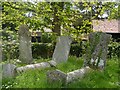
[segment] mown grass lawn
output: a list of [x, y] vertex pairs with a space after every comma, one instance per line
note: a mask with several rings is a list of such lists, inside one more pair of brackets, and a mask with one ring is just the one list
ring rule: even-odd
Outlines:
[[[50, 70], [58, 69], [65, 72], [66, 73], [74, 70], [79, 69], [82, 67], [83, 63], [83, 58], [78, 58], [73, 56], [69, 57], [69, 58], [67, 63], [63, 63], [59, 64], [55, 69], [55, 67], [49, 68], [42, 70], [38, 69], [34, 70], [30, 70], [22, 73], [19, 75], [14, 79], [7, 80], [3, 80], [2, 87], [5, 88], [120, 88], [120, 82], [118, 81], [118, 77], [120, 72], [119, 67], [118, 58], [114, 58], [110, 59], [107, 60], [107, 64], [104, 72], [101, 72], [97, 70], [95, 70], [86, 75], [83, 79], [77, 81], [69, 84], [65, 86], [63, 86], [60, 84], [48, 84], [46, 78], [46, 72]], [[40, 61], [39, 59], [38, 62]]]

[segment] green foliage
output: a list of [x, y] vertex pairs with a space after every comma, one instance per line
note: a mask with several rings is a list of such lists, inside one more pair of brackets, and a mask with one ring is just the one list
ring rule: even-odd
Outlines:
[[105, 71], [103, 72], [97, 71], [93, 71], [87, 75], [81, 80], [77, 82], [73, 83], [67, 86], [70, 88], [116, 88], [120, 87], [118, 79], [119, 73], [118, 59], [116, 58], [114, 59], [110, 59], [112, 60], [107, 61], [107, 65]]
[[43, 43], [52, 43], [56, 42], [57, 36], [55, 33], [50, 33], [44, 32], [43, 34], [42, 32], [41, 41]]
[[52, 41], [50, 35], [47, 33], [43, 33], [42, 37], [41, 38], [41, 42], [46, 43], [51, 43]]
[[2, 37], [1, 35], [2, 41], [2, 52], [4, 60], [15, 59], [13, 58], [18, 58], [18, 34], [17, 36], [16, 32], [11, 31], [7, 29], [6, 28], [3, 32], [2, 30]]
[[54, 47], [51, 43], [33, 43], [32, 45], [32, 49], [33, 57], [36, 58], [42, 57], [43, 58], [47, 58], [51, 57], [53, 53]]
[[15, 78], [7, 78], [3, 80], [2, 81], [2, 88], [5, 89], [12, 88], [13, 87], [14, 79]]
[[75, 43], [77, 44], [72, 44], [70, 50], [70, 55], [77, 56], [78, 57], [82, 56], [84, 52], [82, 51], [84, 50], [82, 46], [82, 43]]
[[[32, 52], [33, 58], [42, 58], [40, 57], [45, 58], [51, 58], [53, 54], [55, 47], [55, 39], [53, 43], [32, 43]], [[13, 44], [9, 43], [11, 44], [3, 44], [2, 49], [3, 47], [3, 51], [2, 55], [3, 53], [3, 58], [4, 60], [11, 59], [18, 59], [19, 55], [18, 44], [16, 43]], [[90, 51], [92, 48], [87, 49], [89, 44], [88, 41], [83, 41], [79, 42], [71, 44], [70, 53], [70, 55], [79, 57], [84, 55], [86, 52], [86, 51], [89, 52], [90, 52]], [[115, 42], [111, 41], [108, 47], [108, 57], [111, 58], [115, 56], [116, 57], [120, 57], [119, 54], [120, 56], [120, 52], [119, 48], [120, 46], [119, 42]], [[54, 38], [56, 37], [51, 37]]]
[[119, 42], [111, 41], [109, 45], [108, 52], [109, 50], [108, 54], [110, 58], [113, 57], [119, 57], [120, 59], [120, 43]]
[[83, 63], [83, 58], [79, 57], [78, 59], [76, 56], [71, 56], [67, 59], [69, 60], [65, 63], [61, 63], [58, 65], [57, 66], [58, 69], [67, 73], [73, 71], [77, 69], [80, 69], [82, 67]]
[[80, 33], [89, 33], [92, 31], [91, 26], [92, 23], [91, 22], [92, 19], [98, 18], [99, 15], [103, 15], [106, 11], [109, 15], [109, 19], [114, 19], [119, 18], [119, 14], [115, 14], [118, 13], [119, 4], [115, 2], [103, 2], [105, 3], [97, 2], [73, 2], [75, 3], [67, 2], [27, 2], [2, 2], [2, 29], [6, 29], [4, 28], [10, 29], [7, 31], [17, 31], [19, 27], [20, 24], [26, 24], [28, 25], [30, 30], [39, 30], [43, 32], [43, 28], [46, 27], [47, 27], [53, 30], [53, 32], [58, 32], [58, 33], [62, 31], [62, 34], [68, 34], [72, 36], [77, 39], [78, 36], [82, 34]]

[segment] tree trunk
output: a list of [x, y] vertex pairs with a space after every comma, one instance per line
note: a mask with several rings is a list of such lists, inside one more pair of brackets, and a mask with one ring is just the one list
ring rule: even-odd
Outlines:
[[[52, 5], [54, 13], [53, 22], [52, 23], [53, 27], [52, 31], [55, 32], [59, 37], [61, 34], [61, 22], [59, 16], [57, 15], [59, 10], [61, 13], [63, 11], [64, 3], [65, 2], [60, 2], [56, 5], [58, 6], [57, 8], [55, 4], [57, 3], [54, 2], [50, 5]], [[59, 6], [61, 10], [58, 9]], [[60, 13], [59, 12], [59, 14], [60, 14]]]

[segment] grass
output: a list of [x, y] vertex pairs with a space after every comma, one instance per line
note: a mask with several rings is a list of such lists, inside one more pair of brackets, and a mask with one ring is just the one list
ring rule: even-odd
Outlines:
[[[106, 67], [104, 72], [96, 71], [98, 70], [93, 71], [85, 76], [83, 79], [79, 80], [78, 80], [75, 82], [69, 84], [65, 86], [63, 86], [59, 83], [60, 84], [55, 83], [57, 84], [49, 84], [47, 83], [46, 74], [47, 71], [56, 69], [56, 68], [47, 68], [43, 70], [38, 69], [34, 70], [30, 70], [26, 72], [21, 73], [21, 74], [14, 79], [8, 80], [3, 80], [2, 86], [4, 87], [2, 88], [120, 88], [120, 82], [118, 80], [118, 76], [120, 72], [118, 64], [118, 59], [116, 58], [114, 58], [109, 60], [108, 59]], [[83, 59], [81, 58], [79, 58], [73, 56], [69, 57], [69, 58], [67, 63], [62, 63], [57, 66], [57, 70], [58, 69], [60, 69], [62, 71], [66, 72], [66, 73], [74, 70], [79, 69], [81, 68], [83, 64]]]

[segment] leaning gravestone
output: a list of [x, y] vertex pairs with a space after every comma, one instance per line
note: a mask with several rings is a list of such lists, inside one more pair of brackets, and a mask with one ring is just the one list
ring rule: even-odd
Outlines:
[[52, 60], [56, 62], [57, 63], [66, 62], [67, 61], [70, 49], [70, 46], [72, 42], [72, 38], [69, 36], [61, 36], [57, 38], [57, 42], [53, 55]]
[[32, 61], [32, 56], [31, 43], [31, 34], [30, 34], [28, 26], [24, 25], [21, 25], [18, 32], [19, 36], [19, 58], [21, 62], [22, 60], [22, 63], [31, 63]]
[[99, 32], [93, 32], [95, 33], [91, 33], [89, 36], [89, 48], [87, 49], [88, 51], [86, 53], [84, 64], [84, 66], [90, 66], [92, 68], [98, 68], [102, 70], [104, 69], [106, 62], [107, 53], [109, 41], [110, 41], [111, 35], [105, 33]]

